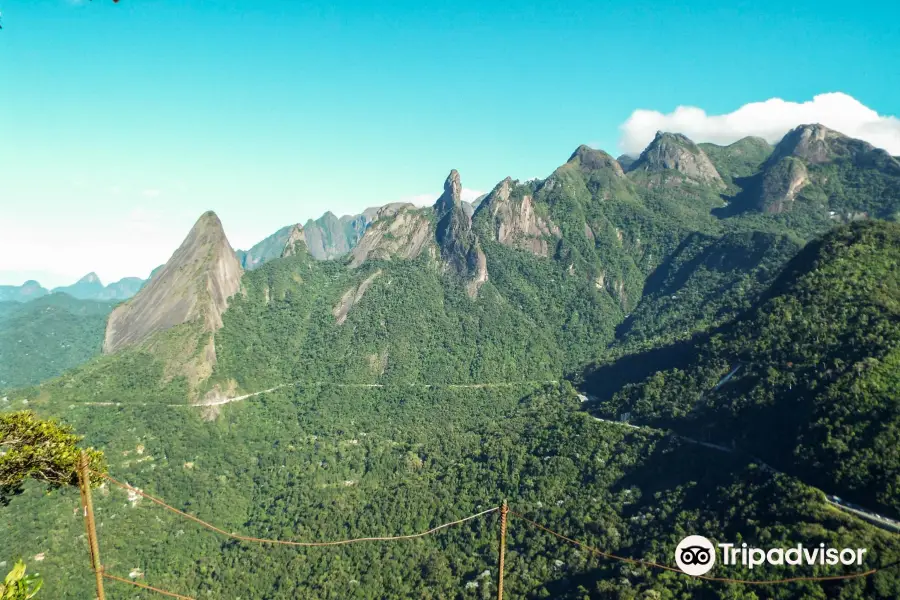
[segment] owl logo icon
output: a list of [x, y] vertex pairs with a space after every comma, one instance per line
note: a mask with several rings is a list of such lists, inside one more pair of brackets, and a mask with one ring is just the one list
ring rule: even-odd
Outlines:
[[688, 574], [694, 576], [704, 575], [710, 571], [714, 565], [716, 557], [714, 544], [704, 536], [691, 535], [681, 540], [675, 550], [675, 561], [679, 569]]

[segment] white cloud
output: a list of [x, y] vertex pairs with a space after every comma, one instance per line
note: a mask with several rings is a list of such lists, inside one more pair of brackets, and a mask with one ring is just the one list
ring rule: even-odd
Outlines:
[[[440, 197], [441, 193], [426, 193], [400, 199], [399, 202], [408, 202], [420, 207], [429, 206], [433, 205], [436, 200]], [[462, 201], [468, 202], [472, 202], [486, 192], [468, 188], [462, 188], [460, 196]]]
[[168, 259], [184, 238], [196, 219], [196, 214], [169, 209], [161, 210], [136, 206], [122, 211], [113, 211], [100, 215], [92, 213], [81, 216], [51, 219], [39, 222], [27, 216], [20, 220], [15, 216], [10, 223], [4, 222], [3, 234], [0, 238], [0, 255], [11, 257], [0, 268], [0, 284], [18, 285], [28, 278], [35, 278], [46, 287], [69, 285], [90, 271], [96, 272], [105, 285], [130, 275], [146, 278], [151, 270]]
[[466, 188], [461, 189], [461, 200], [467, 202], [472, 202], [485, 193], [483, 191]]
[[695, 141], [728, 144], [747, 136], [759, 136], [772, 143], [779, 141], [787, 131], [801, 124], [819, 123], [846, 135], [864, 140], [895, 155], [900, 155], [900, 120], [895, 116], [880, 115], [848, 94], [837, 92], [817, 95], [810, 101], [800, 103], [790, 102], [777, 98], [747, 104], [730, 113], [719, 115], [709, 115], [702, 109], [690, 106], [679, 106], [673, 112], [666, 114], [651, 110], [636, 109], [626, 122], [620, 126], [621, 136], [619, 144], [621, 151], [634, 155], [639, 154], [659, 130], [684, 134]]
[[161, 192], [157, 189], [146, 189], [142, 191], [142, 195], [146, 198], [154, 198], [159, 196]]

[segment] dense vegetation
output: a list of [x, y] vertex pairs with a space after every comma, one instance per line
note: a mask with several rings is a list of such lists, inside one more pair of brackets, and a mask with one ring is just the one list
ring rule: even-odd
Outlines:
[[702, 439], [736, 444], [778, 467], [802, 475], [806, 481], [837, 491], [866, 505], [900, 514], [900, 409], [897, 392], [900, 379], [900, 225], [868, 222], [837, 230], [806, 247], [788, 266], [769, 291], [766, 300], [753, 312], [679, 353], [696, 357], [674, 369], [662, 361], [648, 365], [648, 372], [659, 370], [641, 383], [629, 385], [602, 405], [607, 414], [629, 413], [639, 421], [663, 425]]
[[66, 294], [60, 293], [39, 298], [26, 303], [0, 303], [0, 390], [34, 384], [60, 374], [66, 370], [87, 361], [101, 351], [106, 319], [114, 304], [110, 303], [75, 299]]
[[[687, 532], [702, 531], [714, 539], [774, 545], [798, 541], [869, 547], [867, 566], [886, 563], [899, 550], [897, 539], [825, 506], [821, 494], [786, 476], [772, 476], [733, 457], [654, 434], [596, 422], [580, 410], [573, 391], [566, 384], [544, 388], [459, 389], [394, 386], [360, 391], [328, 385], [290, 389], [224, 407], [217, 421], [202, 421], [196, 409], [126, 405], [119, 407], [54, 407], [53, 401], [35, 401], [41, 410], [63, 410], [70, 421], [108, 454], [111, 474], [229, 531], [300, 541], [414, 533], [508, 501], [513, 509], [597, 548], [667, 563], [677, 541]], [[239, 543], [206, 531], [143, 500], [131, 503], [123, 491], [107, 485], [95, 497], [103, 561], [109, 571], [122, 576], [135, 571], [139, 580], [203, 598], [489, 598], [496, 594], [497, 513], [418, 540], [321, 548], [274, 547]], [[540, 532], [510, 516], [506, 587], [509, 597], [543, 598], [744, 597], [752, 592], [776, 599], [841, 591], [841, 598], [895, 598], [900, 585], [892, 571], [844, 584], [795, 584], [757, 588], [718, 585], [602, 559]], [[47, 495], [34, 488], [0, 513], [6, 545], [0, 559], [46, 553], [41, 569], [48, 598], [89, 597], [92, 583], [87, 558], [76, 493], [62, 491]], [[750, 578], [784, 577], [795, 571], [767, 568], [727, 573]], [[129, 589], [134, 598], [152, 597]], [[836, 572], [819, 567], [809, 573]]]
[[[225, 386], [232, 377], [242, 389], [255, 390], [290, 381], [338, 381], [348, 383], [402, 382], [435, 383], [477, 383], [558, 379], [566, 370], [588, 360], [611, 339], [621, 313], [606, 293], [596, 293], [583, 278], [570, 276], [555, 262], [542, 260], [496, 245], [491, 252], [492, 279], [482, 288], [476, 301], [471, 300], [456, 280], [441, 274], [438, 266], [427, 254], [414, 261], [367, 262], [361, 270], [348, 270], [338, 263], [314, 261], [305, 253], [266, 264], [243, 277], [244, 294], [235, 298], [225, 316], [225, 327], [215, 336], [219, 363], [212, 382]], [[337, 325], [334, 310], [349, 291], [351, 297], [364, 281], [370, 282], [346, 313], [346, 321]]]

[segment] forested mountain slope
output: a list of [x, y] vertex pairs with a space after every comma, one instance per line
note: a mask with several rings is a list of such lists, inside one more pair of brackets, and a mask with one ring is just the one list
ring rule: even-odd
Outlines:
[[[672, 428], [696, 438], [740, 447], [789, 472], [801, 474], [806, 481], [841, 493], [866, 505], [900, 514], [900, 395], [900, 225], [873, 221], [841, 228], [812, 243], [793, 259], [754, 309], [677, 353], [680, 364], [670, 369], [671, 355], [656, 351], [663, 360], [645, 365], [649, 376], [644, 382], [627, 386], [602, 404], [603, 412], [612, 416], [629, 412], [633, 420]], [[615, 363], [602, 369], [608, 373], [616, 369]]]
[[66, 294], [56, 293], [23, 303], [13, 302], [0, 304], [0, 390], [36, 384], [55, 376], [100, 354], [106, 319], [115, 304], [88, 300], [78, 300]]

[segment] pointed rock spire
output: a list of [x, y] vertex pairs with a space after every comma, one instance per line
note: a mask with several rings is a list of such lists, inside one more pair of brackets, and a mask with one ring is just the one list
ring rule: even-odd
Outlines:
[[455, 207], [461, 207], [461, 195], [462, 189], [461, 187], [460, 176], [457, 170], [453, 169], [448, 176], [444, 184], [444, 189], [443, 194], [439, 197], [434, 206], [436, 214], [442, 216]]
[[[222, 313], [226, 310], [228, 298], [238, 291], [243, 271], [226, 237], [219, 218], [211, 210], [200, 217], [183, 242], [169, 260], [133, 298], [113, 311], [108, 319], [103, 352], [110, 353], [145, 342], [154, 334], [188, 322], [200, 322], [204, 331], [213, 332], [222, 326]], [[215, 361], [214, 348], [211, 359]]]
[[467, 291], [473, 298], [477, 293], [479, 288], [487, 279], [486, 259], [472, 227], [472, 219], [463, 208], [461, 198], [461, 186], [459, 173], [453, 169], [444, 184], [444, 192], [433, 206], [438, 220], [435, 233], [442, 257], [449, 269], [468, 282]]

